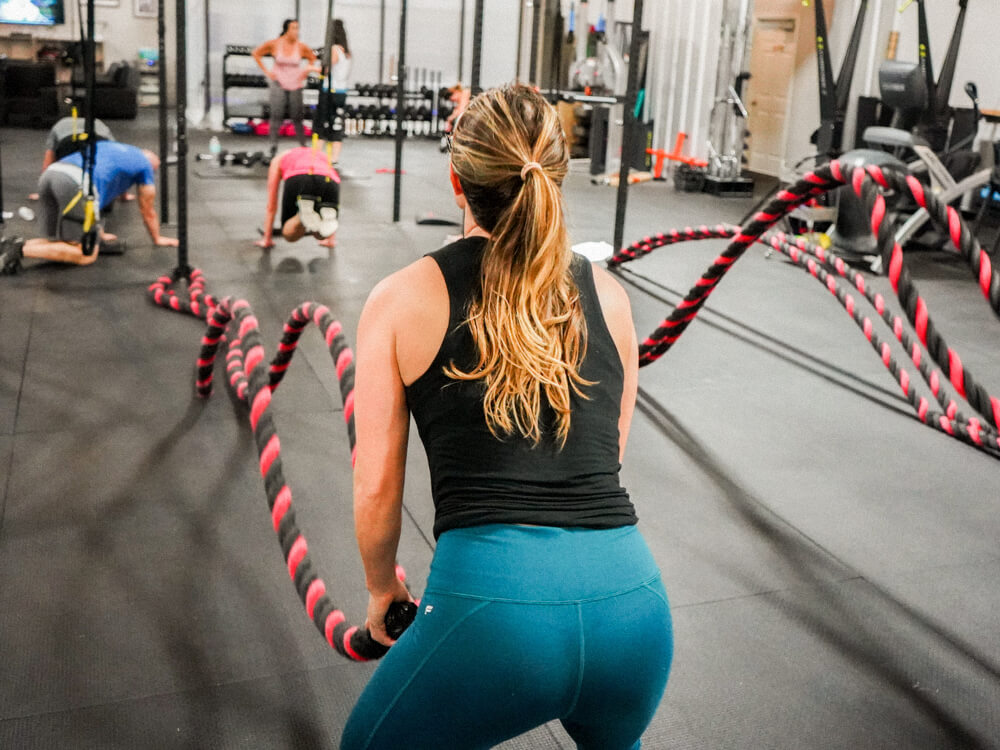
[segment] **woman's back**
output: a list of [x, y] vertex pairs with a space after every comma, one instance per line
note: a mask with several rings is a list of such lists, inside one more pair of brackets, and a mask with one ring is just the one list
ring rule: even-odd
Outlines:
[[[541, 409], [547, 436], [537, 445], [522, 435], [494, 436], [484, 418], [482, 382], [453, 380], [445, 371], [452, 363], [467, 370], [476, 364], [476, 346], [463, 320], [477, 287], [486, 239], [477, 237], [462, 240], [431, 254], [447, 288], [447, 300], [433, 299], [434, 306], [448, 309], [447, 330], [431, 363], [406, 389], [407, 401], [427, 451], [436, 510], [435, 537], [450, 529], [490, 523], [520, 523], [568, 527], [611, 528], [635, 523], [634, 510], [618, 480], [620, 438], [618, 424], [624, 385], [624, 364], [603, 316], [590, 264], [578, 255], [570, 266], [580, 296], [588, 333], [587, 350], [580, 364], [580, 375], [592, 384], [572, 400], [573, 423], [564, 445], [554, 440], [552, 408], [542, 398]], [[402, 337], [429, 337], [426, 330], [407, 331]], [[432, 349], [435, 330], [427, 348]]]

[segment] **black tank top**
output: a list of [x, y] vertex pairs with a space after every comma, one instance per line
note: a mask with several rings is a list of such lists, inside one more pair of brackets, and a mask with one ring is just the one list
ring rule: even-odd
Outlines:
[[[583, 389], [588, 399], [573, 395], [571, 425], [565, 446], [560, 450], [550, 431], [537, 446], [519, 435], [497, 438], [487, 428], [483, 408], [483, 381], [456, 381], [442, 371], [451, 361], [467, 372], [476, 362], [476, 346], [464, 322], [471, 296], [478, 293], [481, 262], [486, 243], [484, 238], [466, 238], [430, 254], [442, 271], [450, 298], [449, 329], [430, 368], [406, 389], [407, 401], [427, 453], [435, 508], [434, 538], [449, 529], [499, 523], [568, 527], [611, 528], [636, 524], [635, 510], [619, 480], [619, 442], [618, 423], [624, 376], [620, 357], [600, 308], [590, 263], [575, 253], [571, 269], [581, 297], [588, 333], [586, 354], [580, 366], [581, 377], [596, 384]], [[542, 424], [553, 425], [553, 412], [547, 404], [543, 407]]]

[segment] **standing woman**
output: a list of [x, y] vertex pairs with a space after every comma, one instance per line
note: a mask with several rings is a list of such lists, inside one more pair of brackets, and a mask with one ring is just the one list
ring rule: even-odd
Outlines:
[[334, 127], [330, 137], [332, 150], [331, 159], [335, 165], [339, 160], [344, 132], [344, 108], [346, 103], [352, 59], [345, 28], [342, 19], [334, 19], [333, 36], [333, 42], [330, 61], [331, 69], [331, 90], [333, 94]]
[[376, 640], [391, 646], [383, 621], [390, 603], [411, 598], [393, 569], [401, 528], [403, 480], [411, 414], [425, 447], [430, 469], [437, 544], [417, 618], [380, 663], [345, 726], [341, 748], [487, 748], [557, 718], [581, 749], [626, 750], [637, 748], [665, 690], [672, 654], [672, 625], [660, 572], [636, 525], [636, 512], [618, 477], [636, 399], [638, 350], [627, 294], [611, 275], [570, 251], [560, 189], [568, 168], [568, 148], [555, 110], [532, 89], [519, 85], [485, 92], [473, 99], [454, 129], [450, 166], [453, 191], [464, 216], [464, 238], [409, 265], [378, 284], [367, 301], [358, 328], [355, 404], [357, 444], [354, 484], [355, 526], [369, 594], [367, 624]]
[[[320, 72], [315, 52], [299, 40], [299, 21], [287, 18], [283, 23], [281, 35], [277, 38], [266, 41], [253, 51], [252, 56], [269, 80], [269, 103], [270, 107], [269, 138], [271, 155], [276, 154], [279, 131], [286, 115], [293, 123], [300, 147], [306, 143], [303, 125], [303, 89], [309, 72]], [[267, 56], [274, 58], [270, 70], [264, 65], [263, 60]], [[307, 62], [308, 66], [302, 67], [303, 59]]]

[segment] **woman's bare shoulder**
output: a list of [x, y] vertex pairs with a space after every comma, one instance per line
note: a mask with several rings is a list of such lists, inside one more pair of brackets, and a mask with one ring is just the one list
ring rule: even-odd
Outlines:
[[423, 257], [400, 269], [379, 281], [369, 295], [367, 306], [374, 306], [391, 313], [399, 313], [409, 309], [416, 309], [440, 292], [447, 292], [443, 277], [436, 262], [428, 257]]
[[613, 320], [623, 320], [631, 324], [631, 307], [629, 298], [624, 288], [618, 280], [603, 267], [597, 264], [592, 264], [594, 279], [602, 309], [609, 323]]

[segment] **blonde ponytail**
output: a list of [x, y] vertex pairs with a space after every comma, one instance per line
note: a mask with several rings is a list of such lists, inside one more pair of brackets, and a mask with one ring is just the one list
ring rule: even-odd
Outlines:
[[478, 225], [490, 232], [482, 263], [480, 295], [470, 302], [466, 322], [477, 348], [477, 362], [466, 372], [453, 363], [444, 370], [449, 377], [465, 381], [484, 380], [484, 413], [489, 430], [498, 437], [520, 435], [537, 444], [543, 439], [543, 394], [555, 417], [554, 432], [560, 446], [565, 444], [571, 424], [571, 395], [586, 397], [581, 388], [592, 384], [580, 376], [579, 367], [586, 352], [587, 332], [578, 290], [569, 269], [572, 257], [566, 227], [560, 186], [568, 168], [568, 151], [559, 120], [551, 106], [532, 90], [520, 85], [486, 92], [472, 101], [456, 126], [451, 161]]

